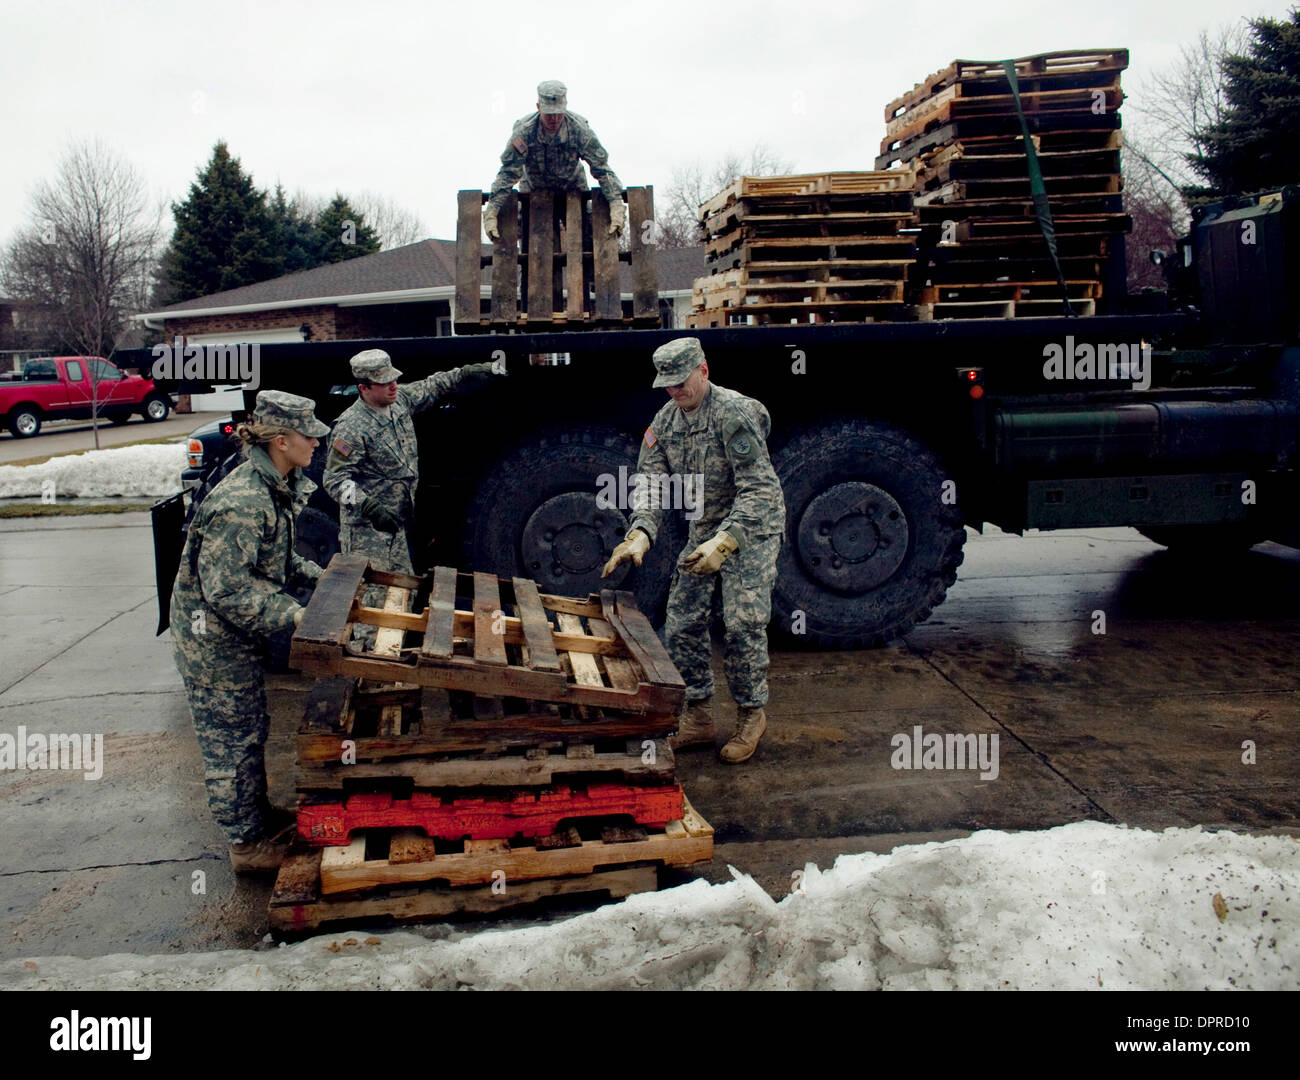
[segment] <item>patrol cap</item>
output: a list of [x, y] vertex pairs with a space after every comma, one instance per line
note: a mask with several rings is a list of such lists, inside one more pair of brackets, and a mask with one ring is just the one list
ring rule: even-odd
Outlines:
[[318, 438], [328, 434], [330, 429], [314, 416], [315, 402], [311, 399], [277, 390], [267, 390], [258, 392], [252, 419], [256, 422], [291, 430], [308, 437]]
[[386, 351], [379, 349], [369, 349], [352, 356], [350, 362], [352, 373], [357, 380], [365, 380], [376, 383], [385, 384], [396, 381], [402, 373], [392, 365], [390, 356]]
[[537, 88], [539, 112], [543, 114], [561, 114], [567, 111], [567, 88], [563, 82], [556, 80], [547, 80], [540, 83]]
[[685, 381], [691, 373], [705, 361], [705, 356], [698, 338], [684, 337], [668, 342], [654, 351], [652, 359], [658, 374], [651, 385], [655, 388], [660, 388], [679, 385]]

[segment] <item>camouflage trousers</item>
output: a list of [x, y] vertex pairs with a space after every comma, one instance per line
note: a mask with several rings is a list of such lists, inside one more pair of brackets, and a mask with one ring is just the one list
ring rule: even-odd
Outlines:
[[768, 702], [768, 647], [766, 629], [771, 617], [771, 599], [781, 535], [755, 539], [725, 562], [718, 573], [699, 576], [680, 568], [680, 560], [698, 546], [699, 538], [689, 541], [679, 557], [670, 590], [663, 633], [666, 649], [685, 681], [687, 702], [700, 701], [713, 695], [709, 628], [715, 594], [720, 591], [724, 629], [724, 671], [733, 700], [741, 708], [760, 708]]
[[269, 809], [264, 761], [264, 745], [269, 733], [269, 717], [261, 671], [255, 678], [236, 688], [211, 688], [184, 680], [195, 732], [204, 763], [205, 783], [211, 814], [232, 843], [261, 839], [265, 830], [264, 815]]
[[[340, 550], [346, 554], [359, 554], [367, 557], [373, 569], [408, 574], [414, 574], [405, 528], [393, 534], [362, 524], [340, 524]], [[386, 588], [371, 586], [364, 591], [362, 602], [365, 606], [382, 608], [386, 598]], [[374, 645], [376, 628], [372, 626], [359, 626], [354, 629], [354, 641], [368, 651]]]

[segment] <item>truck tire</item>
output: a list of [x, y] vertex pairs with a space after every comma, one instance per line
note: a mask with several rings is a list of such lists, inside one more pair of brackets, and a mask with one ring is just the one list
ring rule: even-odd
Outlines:
[[32, 437], [39, 433], [42, 425], [42, 419], [39, 410], [32, 406], [20, 405], [10, 413], [8, 420], [9, 429], [15, 438], [25, 438]]
[[1154, 542], [1170, 549], [1171, 555], [1196, 557], [1221, 557], [1244, 552], [1266, 539], [1264, 531], [1251, 521], [1205, 525], [1144, 526], [1137, 529], [1141, 534]]
[[625, 563], [606, 579], [599, 577], [604, 564], [627, 531], [631, 511], [621, 506], [599, 507], [596, 498], [603, 476], [616, 480], [622, 466], [630, 477], [635, 471], [638, 441], [628, 436], [606, 428], [581, 427], [544, 433], [515, 448], [497, 462], [478, 485], [469, 509], [463, 552], [465, 568], [534, 579], [544, 593], [583, 597], [607, 587], [634, 591], [640, 609], [656, 626], [662, 621], [672, 567], [685, 539], [685, 529], [679, 514], [665, 513], [664, 526], [640, 568]]
[[128, 410], [114, 410], [104, 414], [104, 416], [111, 424], [119, 426], [124, 425], [130, 421], [132, 413]]
[[145, 399], [141, 412], [143, 419], [147, 422], [158, 422], [165, 420], [171, 409], [171, 401], [163, 394], [153, 394]]
[[836, 648], [875, 647], [906, 632], [942, 601], [962, 561], [965, 532], [957, 505], [944, 499], [948, 477], [936, 456], [915, 438], [888, 424], [844, 419], [797, 433], [774, 455], [774, 467], [781, 482], [787, 509], [787, 537], [779, 555], [772, 609], [778, 630], [791, 641]]

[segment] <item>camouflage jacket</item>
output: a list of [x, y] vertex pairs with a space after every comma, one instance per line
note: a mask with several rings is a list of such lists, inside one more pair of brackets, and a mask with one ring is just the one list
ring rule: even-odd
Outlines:
[[263, 448], [253, 447], [247, 459], [222, 480], [201, 503], [190, 526], [171, 601], [170, 622], [178, 669], [191, 682], [214, 687], [248, 678], [250, 662], [255, 662], [270, 634], [292, 626], [294, 613], [302, 606], [286, 591], [286, 587], [313, 586], [323, 572], [320, 566], [294, 552], [295, 519], [317, 486], [295, 469], [283, 478]]
[[609, 202], [621, 199], [623, 188], [618, 177], [608, 165], [608, 155], [585, 118], [572, 112], [567, 112], [565, 122], [554, 136], [547, 136], [540, 123], [540, 114], [535, 112], [515, 122], [509, 142], [501, 157], [501, 167], [491, 188], [489, 204], [498, 210], [509, 191], [519, 182], [521, 189], [586, 190], [588, 184], [580, 161], [587, 161], [592, 176]]
[[465, 376], [465, 367], [437, 373], [425, 379], [398, 387], [398, 398], [384, 414], [358, 398], [336, 421], [330, 439], [330, 448], [323, 476], [323, 487], [340, 505], [340, 523], [346, 525], [366, 524], [357, 509], [366, 497], [373, 497], [404, 524], [412, 523], [419, 475], [418, 448], [412, 416], [432, 406], [442, 396], [456, 388]]
[[[684, 507], [691, 521], [691, 539], [697, 544], [724, 528], [743, 549], [749, 542], [785, 532], [785, 511], [782, 490], [769, 458], [765, 441], [771, 429], [769, 413], [760, 402], [713, 383], [698, 408], [688, 413], [670, 401], [656, 415], [644, 435], [636, 471], [653, 481], [635, 495], [631, 527], [642, 529], [654, 541], [665, 511], [676, 498], [664, 499], [666, 486], [670, 495], [692, 489], [696, 504]], [[653, 482], [656, 475], [678, 477], [677, 488]], [[701, 493], [689, 478], [703, 476]]]

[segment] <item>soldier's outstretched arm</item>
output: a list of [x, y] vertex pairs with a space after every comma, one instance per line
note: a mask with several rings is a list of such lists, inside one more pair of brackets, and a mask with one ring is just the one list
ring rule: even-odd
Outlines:
[[445, 395], [457, 390], [466, 390], [491, 378], [494, 366], [490, 363], [478, 363], [435, 373], [422, 380], [398, 387], [410, 413], [414, 414], [429, 408]]
[[586, 161], [592, 176], [609, 202], [621, 202], [624, 188], [618, 177], [608, 164], [609, 155], [589, 125], [585, 125], [580, 139], [579, 148], [580, 156]]

